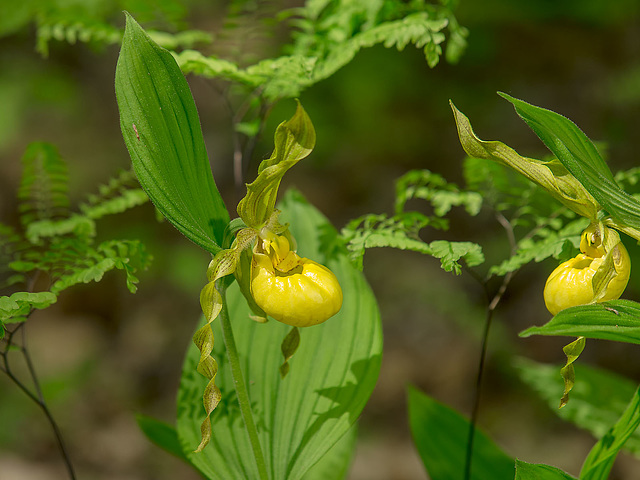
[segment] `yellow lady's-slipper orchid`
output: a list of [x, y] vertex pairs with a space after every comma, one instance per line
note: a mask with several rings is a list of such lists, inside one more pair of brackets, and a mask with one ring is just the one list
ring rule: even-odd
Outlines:
[[607, 252], [602, 238], [603, 233], [596, 224], [592, 224], [582, 233], [580, 245], [581, 253], [574, 258], [567, 261], [558, 266], [551, 274], [547, 280], [544, 291], [544, 298], [547, 309], [554, 315], [569, 307], [617, 299], [621, 296], [628, 282], [630, 274], [630, 257], [624, 245], [620, 242], [616, 243], [609, 253], [613, 261], [611, 265], [615, 272], [604, 290], [604, 294], [596, 298], [593, 282], [596, 272], [605, 264]]
[[251, 293], [257, 305], [266, 313], [278, 321], [292, 326], [303, 327], [320, 324], [336, 314], [341, 308], [343, 297], [341, 288], [335, 275], [327, 268], [309, 259], [300, 257], [290, 249], [290, 244], [286, 237], [281, 235], [271, 235], [270, 238], [259, 237], [253, 251], [251, 270]]

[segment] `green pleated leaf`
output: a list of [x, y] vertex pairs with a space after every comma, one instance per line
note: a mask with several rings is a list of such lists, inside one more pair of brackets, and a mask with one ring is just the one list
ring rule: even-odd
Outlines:
[[357, 429], [354, 425], [303, 477], [303, 480], [342, 480], [347, 477], [353, 456], [355, 451], [357, 436]]
[[136, 415], [136, 420], [139, 427], [151, 442], [168, 452], [188, 463], [188, 460], [184, 454], [180, 445], [176, 431], [174, 427], [154, 418], [143, 415]]
[[499, 94], [513, 104], [518, 114], [553, 153], [562, 164], [607, 211], [616, 219], [628, 226], [636, 229], [640, 228], [640, 202], [620, 188], [615, 181], [611, 172], [594, 145], [584, 133], [569, 119], [552, 111], [535, 106], [509, 96], [503, 93]]
[[596, 304], [572, 307], [561, 311], [546, 324], [539, 327], [532, 327], [520, 333], [523, 338], [533, 335], [571, 336], [601, 339], [640, 344], [640, 304], [629, 300], [615, 300]]
[[[547, 403], [552, 410], [561, 418], [589, 431], [597, 438], [602, 438], [623, 413], [635, 391], [637, 386], [635, 382], [607, 370], [581, 365], [575, 365], [577, 381], [571, 393], [571, 400], [565, 408], [558, 409], [558, 398], [562, 391], [562, 381], [558, 373], [561, 366], [541, 364], [525, 359], [519, 359], [515, 364], [521, 379], [537, 392]], [[624, 448], [635, 455], [640, 457], [640, 431], [636, 431], [627, 441]]]
[[572, 476], [555, 467], [543, 464], [530, 464], [516, 459], [516, 473], [515, 480], [575, 480], [575, 477]]
[[607, 480], [618, 453], [622, 449], [626, 442], [636, 430], [640, 424], [640, 390], [636, 390], [627, 408], [620, 418], [616, 423], [591, 450], [585, 461], [581, 470], [580, 477], [581, 480]]
[[[297, 241], [299, 254], [327, 265], [338, 277], [344, 293], [344, 302], [340, 313], [321, 325], [300, 329], [300, 346], [289, 362], [289, 374], [282, 380], [279, 369], [283, 359], [279, 346], [291, 327], [277, 322], [257, 323], [249, 318], [252, 314], [236, 283], [228, 290], [227, 297], [233, 329], [270, 478], [274, 480], [300, 480], [350, 429], [366, 403], [376, 383], [381, 361], [382, 337], [379, 313], [374, 297], [362, 274], [353, 267], [344, 251], [337, 249], [337, 232], [320, 213], [297, 194], [289, 193], [281, 204], [283, 222], [288, 222]], [[207, 380], [194, 371], [199, 355], [196, 347], [191, 347], [186, 357], [178, 399], [177, 431], [184, 450], [191, 461], [210, 478], [222, 480], [259, 478], [255, 462], [236, 399], [231, 372], [225, 356], [219, 322], [213, 322], [214, 334], [217, 339], [213, 354], [218, 361], [220, 369], [216, 380], [222, 393], [222, 400], [212, 415], [213, 430], [211, 442], [200, 454], [192, 453], [200, 441], [200, 425], [204, 415], [200, 397]]]
[[116, 71], [116, 94], [119, 108], [122, 133], [131, 157], [138, 180], [153, 203], [172, 224], [189, 239], [213, 254], [220, 250], [224, 229], [229, 219], [228, 214], [214, 181], [206, 151], [196, 107], [187, 83], [172, 55], [166, 50], [155, 44], [131, 16], [127, 14], [125, 32]]
[[[411, 386], [408, 391], [409, 403], [409, 422], [414, 442], [431, 480], [459, 480], [463, 478], [469, 430], [469, 422], [463, 416], [452, 409], [438, 402]], [[475, 433], [472, 467], [470, 480], [512, 480], [514, 476], [514, 460], [506, 454], [488, 437], [477, 429]]]

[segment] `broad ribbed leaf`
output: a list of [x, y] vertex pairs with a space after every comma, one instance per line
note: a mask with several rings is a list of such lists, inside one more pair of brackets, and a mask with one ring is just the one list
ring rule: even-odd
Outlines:
[[131, 157], [136, 174], [145, 192], [160, 211], [186, 237], [213, 254], [220, 250], [224, 228], [229, 219], [228, 214], [214, 181], [205, 147], [197, 110], [187, 83], [172, 55], [166, 50], [156, 45], [128, 13], [125, 32], [116, 71], [116, 94], [119, 108], [122, 133]]
[[181, 448], [176, 431], [174, 427], [154, 418], [143, 415], [137, 415], [136, 420], [139, 427], [149, 440], [161, 448], [188, 463], [188, 461]]
[[522, 332], [519, 336], [526, 337], [533, 335], [576, 336], [640, 344], [640, 304], [629, 300], [615, 300], [597, 304], [572, 307], [561, 311], [546, 324], [539, 327], [532, 327]]
[[543, 464], [530, 464], [516, 459], [516, 473], [515, 480], [575, 480], [575, 477], [572, 476], [555, 467]]
[[614, 218], [630, 227], [640, 229], [640, 202], [620, 188], [615, 181], [610, 170], [589, 138], [569, 119], [552, 111], [535, 106], [509, 96], [503, 93], [499, 94], [513, 104], [518, 114], [553, 153], [564, 166]]
[[[562, 380], [559, 375], [561, 366], [543, 364], [520, 358], [515, 365], [519, 373], [520, 378], [539, 394], [559, 417], [589, 431], [597, 438], [602, 438], [622, 414], [627, 406], [636, 389], [637, 385], [632, 381], [607, 370], [595, 368], [580, 364], [575, 366], [577, 380], [571, 392], [571, 401], [562, 409], [558, 409], [558, 399], [562, 391]], [[636, 431], [628, 440], [625, 445], [625, 449], [640, 457], [640, 431]]]
[[[380, 368], [382, 341], [380, 318], [374, 297], [362, 274], [353, 267], [344, 252], [337, 248], [337, 233], [324, 217], [297, 194], [289, 193], [281, 205], [283, 222], [288, 222], [297, 241], [299, 254], [328, 265], [338, 278], [344, 292], [344, 304], [338, 314], [321, 325], [300, 329], [300, 346], [289, 362], [290, 371], [283, 380], [278, 369], [283, 361], [279, 346], [291, 327], [274, 321], [262, 324], [250, 320], [251, 311], [235, 283], [229, 290], [227, 297], [234, 333], [270, 478], [274, 480], [299, 480], [350, 428], [357, 418], [373, 390]], [[211, 442], [200, 454], [191, 453], [200, 442], [200, 425], [204, 415], [200, 397], [207, 380], [194, 371], [199, 357], [198, 350], [192, 346], [187, 354], [178, 399], [177, 431], [184, 449], [191, 461], [211, 479], [254, 479], [259, 477], [233, 389], [233, 379], [225, 356], [219, 322], [213, 322], [216, 343], [213, 354], [219, 362], [219, 372], [216, 381], [222, 392], [222, 400], [212, 415], [213, 431]]]
[[581, 480], [607, 480], [611, 469], [619, 451], [620, 451], [628, 439], [636, 430], [640, 424], [640, 389], [636, 391], [624, 413], [616, 423], [607, 433], [592, 449], [586, 459], [581, 470], [580, 477]]
[[[409, 420], [414, 442], [431, 480], [459, 480], [463, 477], [470, 422], [454, 410], [438, 402], [410, 386], [408, 391], [409, 403]], [[472, 467], [470, 480], [512, 480], [514, 476], [514, 460], [506, 454], [488, 437], [477, 429], [475, 433]]]
[[357, 436], [357, 427], [353, 426], [345, 435], [303, 476], [303, 480], [342, 480], [347, 477], [353, 456], [355, 451]]

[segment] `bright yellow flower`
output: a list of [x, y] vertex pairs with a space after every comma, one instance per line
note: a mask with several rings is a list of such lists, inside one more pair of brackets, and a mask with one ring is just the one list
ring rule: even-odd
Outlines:
[[286, 237], [273, 235], [268, 239], [259, 237], [253, 251], [251, 270], [251, 293], [257, 305], [273, 318], [288, 325], [302, 327], [320, 324], [336, 314], [341, 308], [343, 297], [337, 278], [329, 269], [309, 259], [300, 257], [292, 250]]
[[605, 261], [606, 255], [600, 232], [596, 225], [590, 225], [582, 234], [580, 248], [582, 253], [558, 266], [551, 274], [546, 283], [544, 291], [544, 298], [547, 309], [554, 315], [565, 309], [573, 306], [618, 299], [625, 289], [630, 275], [630, 258], [626, 249], [621, 242], [616, 244], [610, 252], [612, 257], [615, 274], [606, 287], [604, 295], [596, 300], [593, 288], [593, 278], [598, 269]]

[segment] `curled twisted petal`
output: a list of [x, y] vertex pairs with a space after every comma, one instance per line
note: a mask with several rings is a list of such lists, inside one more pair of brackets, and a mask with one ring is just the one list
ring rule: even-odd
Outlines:
[[195, 333], [193, 340], [200, 351], [200, 358], [197, 367], [197, 371], [209, 379], [203, 395], [203, 403], [206, 413], [206, 417], [201, 425], [201, 442], [194, 452], [201, 452], [211, 439], [212, 429], [209, 416], [217, 406], [221, 399], [221, 393], [219, 389], [215, 384], [215, 378], [218, 371], [218, 366], [216, 361], [210, 354], [213, 348], [214, 338], [212, 329], [209, 322]]
[[235, 272], [242, 250], [245, 246], [243, 242], [238, 242], [230, 249], [223, 250], [216, 255], [209, 266], [207, 274], [209, 281], [202, 290], [200, 296], [200, 303], [207, 322], [204, 326], [197, 330], [193, 338], [194, 343], [200, 351], [200, 358], [196, 367], [197, 371], [209, 380], [203, 395], [203, 406], [207, 415], [201, 425], [201, 441], [195, 452], [201, 452], [210, 441], [212, 433], [210, 415], [217, 406], [221, 398], [221, 392], [215, 384], [215, 380], [218, 370], [217, 362], [211, 355], [214, 343], [214, 337], [211, 323], [219, 314], [222, 308], [222, 297], [216, 287], [216, 282], [220, 279]]

